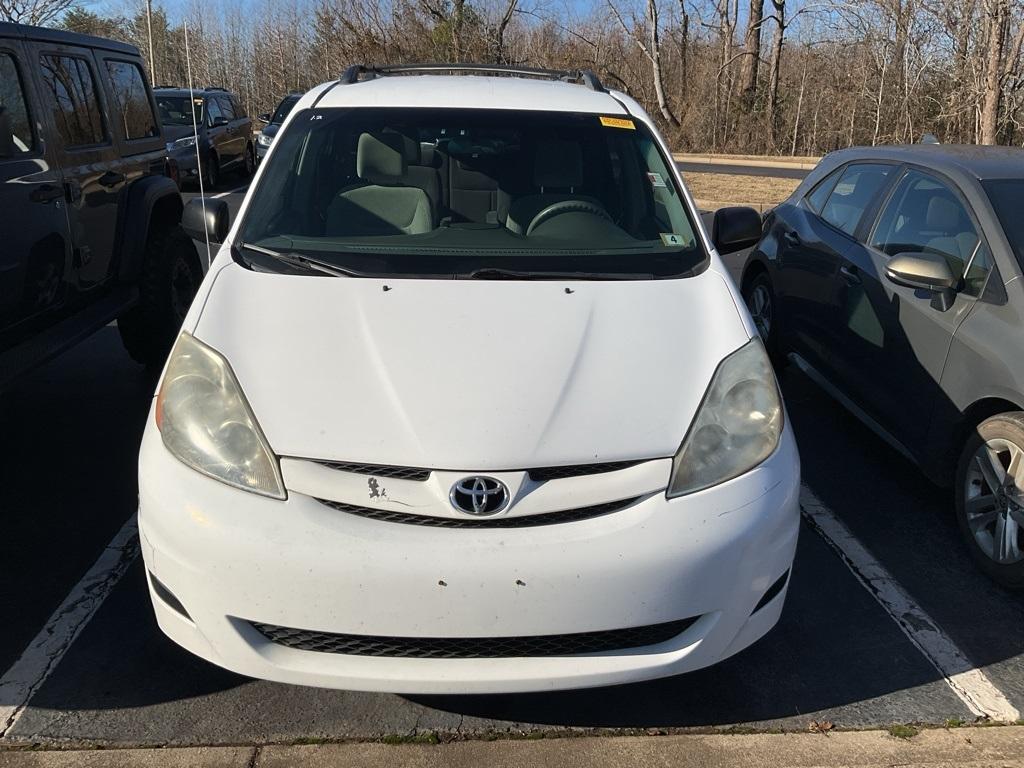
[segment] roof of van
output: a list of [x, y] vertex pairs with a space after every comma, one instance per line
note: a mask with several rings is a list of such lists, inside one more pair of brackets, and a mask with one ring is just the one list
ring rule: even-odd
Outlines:
[[4, 22], [0, 22], [0, 38], [13, 38], [25, 40], [48, 42], [106, 50], [139, 57], [139, 50], [135, 46], [121, 42], [108, 39], [61, 30]]
[[310, 92], [310, 106], [315, 102], [317, 107], [394, 107], [463, 108], [556, 111], [616, 115], [628, 114], [622, 103], [610, 92], [593, 90], [583, 85], [556, 80], [514, 76], [401, 74], [383, 76], [351, 83], [336, 82]]

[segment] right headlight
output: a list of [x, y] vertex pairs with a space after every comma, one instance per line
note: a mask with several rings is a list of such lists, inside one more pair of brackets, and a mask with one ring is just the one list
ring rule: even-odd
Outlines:
[[783, 429], [783, 406], [772, 367], [759, 336], [755, 338], [720, 362], [689, 431], [674, 459], [667, 497], [672, 498], [708, 488], [743, 474], [767, 459], [778, 445]]
[[258, 145], [265, 147], [269, 147], [273, 141], [273, 137], [267, 135], [263, 133], [259, 133], [257, 137]]
[[196, 135], [190, 135], [178, 139], [174, 141], [169, 145], [171, 148], [178, 149], [195, 145], [197, 140]]
[[156, 422], [166, 449], [183, 463], [204, 474], [234, 487], [279, 499], [286, 497], [277, 459], [270, 449], [231, 369], [224, 357], [184, 331], [172, 350], [157, 398], [155, 413]]

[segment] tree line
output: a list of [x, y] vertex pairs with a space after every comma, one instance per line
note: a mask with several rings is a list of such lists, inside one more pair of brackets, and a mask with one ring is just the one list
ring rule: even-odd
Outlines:
[[475, 62], [568, 69], [592, 68], [607, 85], [627, 92], [647, 108], [677, 150], [812, 155], [846, 146], [914, 142], [929, 132], [945, 143], [1024, 144], [1024, 0], [571, 0], [195, 0], [173, 20], [158, 2], [148, 15], [144, 5], [124, 13], [97, 13], [67, 0], [0, 0], [0, 18], [47, 24], [131, 42], [140, 48], [156, 84], [186, 84], [190, 68], [195, 84], [222, 86], [236, 92], [251, 115], [271, 111], [284, 94], [337, 78], [350, 63]]

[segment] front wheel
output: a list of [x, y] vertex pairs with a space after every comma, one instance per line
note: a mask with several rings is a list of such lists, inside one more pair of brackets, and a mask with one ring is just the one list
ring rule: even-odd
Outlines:
[[211, 192], [215, 190], [219, 183], [220, 179], [220, 170], [218, 161], [215, 155], [211, 153], [206, 159], [205, 163], [201, 171], [203, 179], [204, 192]]
[[245, 179], [251, 178], [255, 170], [255, 166], [254, 151], [251, 145], [247, 145], [245, 152], [244, 160], [243, 175]]
[[1013, 590], [1024, 590], [1024, 457], [1024, 412], [1011, 412], [994, 416], [981, 423], [966, 442], [958, 466], [955, 490], [955, 502], [958, 525], [972, 556], [983, 571], [1000, 585]]
[[148, 366], [162, 365], [167, 356], [202, 280], [203, 276], [193, 243], [178, 225], [150, 236], [139, 286], [140, 296], [139, 303], [118, 319], [118, 327], [125, 347], [133, 359]]
[[774, 353], [776, 349], [776, 301], [771, 281], [767, 273], [762, 271], [747, 282], [742, 292], [743, 298], [765, 347], [770, 353]]

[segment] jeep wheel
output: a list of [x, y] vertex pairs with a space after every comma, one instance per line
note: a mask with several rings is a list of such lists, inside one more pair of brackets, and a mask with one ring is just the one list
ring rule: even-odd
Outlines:
[[139, 286], [140, 294], [139, 303], [119, 318], [118, 326], [125, 348], [135, 360], [148, 366], [161, 365], [169, 352], [203, 277], [193, 243], [180, 227], [176, 226], [150, 236]]
[[1024, 412], [1011, 412], [994, 416], [981, 423], [967, 440], [958, 466], [955, 490], [955, 500], [957, 521], [966, 544], [978, 565], [996, 582], [1009, 589], [1024, 590], [1024, 475]]

